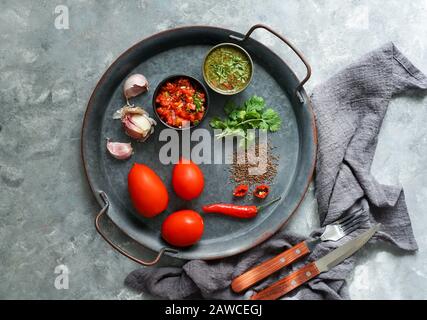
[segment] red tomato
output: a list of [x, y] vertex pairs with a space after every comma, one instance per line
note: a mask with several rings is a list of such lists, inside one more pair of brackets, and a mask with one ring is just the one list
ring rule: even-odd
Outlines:
[[146, 165], [135, 163], [128, 174], [128, 190], [133, 205], [140, 214], [148, 218], [153, 217], [160, 213], [166, 209], [169, 201], [167, 189], [158, 175]]
[[192, 210], [181, 210], [173, 213], [167, 217], [164, 221], [162, 225], [162, 236], [164, 240], [171, 244], [175, 246], [182, 247], [190, 246], [199, 241], [202, 236], [204, 229], [204, 223], [202, 217], [196, 212]]
[[204, 186], [204, 178], [203, 173], [199, 167], [194, 163], [188, 160], [181, 158], [179, 162], [175, 165], [172, 174], [172, 185], [175, 192], [178, 196], [185, 200], [191, 200], [198, 197], [202, 193]]

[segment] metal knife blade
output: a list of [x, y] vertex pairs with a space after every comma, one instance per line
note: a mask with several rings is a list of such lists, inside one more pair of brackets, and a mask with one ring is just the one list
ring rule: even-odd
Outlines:
[[315, 262], [315, 264], [318, 269], [320, 273], [325, 272], [329, 270], [344, 260], [352, 255], [362, 247], [375, 233], [379, 229], [380, 225], [379, 224], [374, 226], [360, 235], [354, 239], [349, 241], [343, 245], [329, 253]]
[[309, 263], [285, 277], [277, 281], [268, 287], [255, 294], [251, 297], [251, 300], [270, 300], [277, 299], [317, 276], [321, 273], [329, 270], [353, 254], [363, 246], [375, 233], [379, 229], [380, 225], [376, 225], [363, 233], [354, 239], [347, 242], [343, 245], [314, 262]]

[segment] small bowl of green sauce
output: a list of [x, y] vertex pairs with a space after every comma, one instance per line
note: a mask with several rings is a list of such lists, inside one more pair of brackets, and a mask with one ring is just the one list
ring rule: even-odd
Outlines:
[[231, 43], [222, 43], [211, 48], [205, 57], [202, 68], [203, 76], [205, 81], [211, 89], [218, 93], [225, 95], [233, 95], [243, 91], [249, 84], [252, 78], [253, 72], [253, 62], [248, 52], [238, 45]]

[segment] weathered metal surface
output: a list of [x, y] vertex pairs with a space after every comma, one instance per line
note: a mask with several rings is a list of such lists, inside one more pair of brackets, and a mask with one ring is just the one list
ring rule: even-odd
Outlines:
[[[239, 220], [216, 215], [205, 215], [205, 232], [201, 241], [192, 247], [168, 254], [181, 259], [213, 259], [234, 255], [255, 246], [276, 232], [289, 218], [299, 205], [306, 191], [314, 170], [316, 149], [316, 130], [312, 110], [305, 91], [301, 90], [303, 103], [294, 93], [300, 82], [284, 61], [261, 43], [249, 38], [242, 42], [230, 38], [230, 33], [240, 38], [244, 35], [228, 30], [212, 27], [197, 26], [169, 30], [150, 37], [136, 44], [120, 56], [102, 76], [89, 101], [82, 129], [82, 157], [89, 184], [102, 208], [105, 202], [98, 196], [101, 190], [107, 194], [110, 203], [108, 215], [115, 224], [129, 236], [143, 245], [158, 252], [168, 245], [160, 237], [160, 226], [167, 214], [181, 208], [190, 207], [200, 212], [202, 204], [221, 201], [225, 202], [232, 201], [232, 185], [225, 184], [230, 180], [227, 165], [201, 164], [205, 177], [205, 190], [200, 198], [187, 203], [177, 198], [170, 187], [172, 165], [165, 166], [159, 162], [158, 152], [163, 143], [159, 142], [158, 136], [162, 123], [158, 126], [154, 135], [144, 143], [133, 143], [135, 153], [129, 161], [117, 161], [106, 153], [105, 137], [120, 141], [129, 141], [117, 120], [112, 119], [113, 113], [125, 103], [122, 94], [122, 82], [132, 72], [144, 73], [153, 88], [164, 78], [172, 74], [188, 74], [202, 81], [201, 64], [206, 53], [214, 44], [237, 41], [251, 56], [254, 62], [254, 75], [251, 83], [245, 91], [230, 98], [240, 102], [255, 94], [263, 96], [268, 104], [278, 110], [283, 120], [282, 130], [270, 135], [276, 153], [280, 158], [278, 173], [272, 185], [271, 197], [282, 195], [282, 199], [278, 204], [267, 209], [253, 220]], [[132, 207], [127, 191], [127, 173], [134, 162], [145, 163], [159, 174], [170, 190], [170, 202], [168, 211], [152, 219], [139, 218]], [[213, 116], [223, 116], [222, 106], [229, 98], [210, 91], [210, 109], [207, 119], [199, 127], [208, 128], [208, 120]], [[141, 105], [152, 114], [151, 103], [153, 90], [133, 100], [136, 105]], [[251, 197], [240, 201], [251, 204]]]

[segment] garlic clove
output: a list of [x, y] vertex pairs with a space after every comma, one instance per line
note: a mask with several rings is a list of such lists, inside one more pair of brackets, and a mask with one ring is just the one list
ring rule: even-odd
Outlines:
[[131, 98], [135, 97], [147, 91], [148, 91], [149, 85], [147, 79], [141, 74], [133, 74], [127, 78], [124, 84], [123, 89], [124, 96], [125, 96], [127, 100]]
[[144, 135], [145, 131], [138, 126], [133, 120], [133, 118], [137, 116], [135, 115], [133, 116], [127, 115], [122, 119], [122, 121], [125, 131], [125, 133], [129, 136], [135, 139], [140, 140], [144, 138]]
[[126, 105], [121, 108], [115, 111], [115, 112], [113, 115], [113, 119], [121, 119], [127, 114], [148, 114], [145, 110], [140, 107], [130, 105]]
[[151, 124], [147, 117], [143, 115], [133, 115], [131, 121], [144, 132], [148, 132], [151, 128]]
[[107, 149], [112, 156], [117, 159], [122, 160], [128, 159], [131, 155], [132, 155], [133, 151], [131, 144], [131, 143], [111, 142], [108, 138], [107, 141]]
[[131, 137], [139, 141], [145, 141], [154, 131], [154, 126], [156, 123], [154, 119], [150, 118], [148, 113], [143, 109], [139, 107], [132, 107], [126, 106], [121, 109], [121, 120], [126, 134]]

